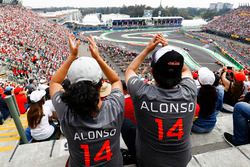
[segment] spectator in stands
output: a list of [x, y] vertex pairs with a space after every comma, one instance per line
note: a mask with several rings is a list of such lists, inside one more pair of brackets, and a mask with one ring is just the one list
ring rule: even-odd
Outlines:
[[3, 97], [10, 95], [12, 95], [12, 93], [13, 87], [9, 86], [7, 86], [4, 91]]
[[224, 134], [224, 138], [229, 144], [233, 146], [237, 146], [246, 144], [250, 143], [250, 128], [249, 124], [250, 118], [250, 104], [245, 102], [239, 102], [234, 106], [233, 119], [233, 135], [230, 134], [226, 132]]
[[124, 119], [121, 131], [124, 141], [128, 148], [128, 150], [122, 149], [121, 149], [123, 157], [123, 163], [124, 165], [135, 164], [136, 162], [135, 140], [136, 134], [136, 122], [133, 103], [131, 96], [128, 93], [126, 83], [123, 79], [122, 81], [123, 91], [125, 97], [124, 112]]
[[4, 90], [1, 86], [0, 88], [0, 111], [3, 119], [5, 120], [9, 117], [10, 113], [7, 105], [5, 101], [4, 100], [4, 99], [2, 95], [4, 94]]
[[27, 93], [30, 95], [35, 89], [36, 91], [36, 80], [34, 79], [29, 79], [29, 85], [27, 85], [26, 89], [29, 91]]
[[[43, 90], [36, 90], [32, 92], [30, 96], [30, 100], [31, 102], [30, 107], [28, 110], [27, 118], [32, 138], [36, 141], [46, 141], [51, 139], [55, 139], [55, 136], [58, 131], [58, 129], [54, 124], [50, 124], [48, 120], [52, 119], [53, 115], [52, 111], [48, 107], [44, 105], [45, 101], [45, 97], [44, 99], [46, 92]], [[26, 132], [28, 131], [27, 129]]]
[[244, 39], [250, 37], [250, 30], [249, 28], [250, 20], [249, 18], [250, 8], [239, 8], [234, 10], [233, 10], [213, 20], [203, 27], [204, 30], [215, 33], [222, 34], [225, 36], [234, 37], [238, 40], [241, 36]]
[[57, 122], [58, 124], [57, 120], [58, 122], [58, 119], [55, 108], [52, 102], [49, 91], [49, 87], [44, 90], [46, 91], [45, 98], [45, 102], [44, 106], [48, 107], [52, 113], [53, 115], [53, 117], [56, 123]]
[[242, 94], [245, 94], [250, 91], [250, 74], [246, 73], [248, 74], [246, 78], [248, 79], [245, 81], [244, 82], [244, 93]]
[[26, 111], [25, 105], [26, 105], [28, 101], [27, 102], [26, 92], [23, 91], [23, 88], [19, 87], [17, 87], [14, 89], [14, 93], [16, 100], [19, 110], [20, 114], [24, 114]]
[[242, 72], [233, 71], [231, 74], [232, 74], [232, 80], [229, 78], [227, 78], [227, 73], [228, 69], [225, 67], [224, 66], [221, 77], [222, 85], [224, 86], [225, 90], [224, 99], [224, 103], [228, 104], [232, 106], [233, 106], [236, 104], [243, 93], [244, 91], [244, 82], [246, 79], [246, 77], [244, 73]]
[[[70, 156], [66, 166], [99, 166], [122, 167], [122, 156], [120, 150], [120, 133], [123, 117], [124, 97], [122, 91], [122, 85], [117, 74], [108, 66], [100, 55], [93, 37], [89, 37], [87, 38], [90, 43], [89, 47], [92, 57], [81, 57], [77, 59], [78, 49], [80, 41], [74, 44], [74, 37], [70, 36], [69, 41], [71, 54], [57, 71], [50, 82], [50, 93], [63, 131], [68, 143]], [[100, 89], [102, 85], [102, 70], [113, 87], [110, 93], [103, 102], [100, 96]], [[68, 89], [69, 90], [64, 91], [61, 85], [67, 74], [71, 84]]]
[[[193, 122], [192, 131], [192, 132], [199, 133], [207, 133], [211, 131], [214, 127], [216, 123], [216, 118], [219, 111], [216, 106], [217, 105], [223, 106], [222, 105], [223, 96], [219, 96], [220, 91], [217, 91], [215, 86], [213, 86], [213, 85], [215, 81], [215, 76], [213, 72], [206, 67], [201, 67], [198, 72], [199, 76], [198, 75], [198, 80], [200, 83], [201, 87], [198, 89], [197, 102], [199, 104], [200, 110], [198, 118]], [[220, 97], [221, 99], [218, 98]]]
[[111, 84], [106, 81], [103, 81], [102, 85], [100, 89], [100, 96], [102, 100], [106, 100], [105, 99], [111, 92], [111, 88], [112, 90], [111, 86], [112, 88]]
[[215, 81], [213, 85], [214, 86], [216, 87], [217, 97], [216, 106], [215, 110], [217, 111], [221, 111], [223, 107], [224, 92], [224, 88], [221, 84], [221, 78], [219, 74], [219, 72], [215, 72]]
[[124, 114], [124, 117], [128, 119], [134, 123], [135, 125], [136, 123], [136, 122], [133, 103], [131, 96], [128, 93], [126, 82], [123, 79], [122, 81], [123, 91], [125, 98]]
[[[136, 153], [138, 165], [146, 167], [159, 166], [175, 166], [182, 167], [186, 166], [191, 159], [190, 136], [191, 128], [194, 115], [197, 89], [190, 70], [184, 63], [184, 59], [181, 52], [176, 51], [174, 48], [167, 46], [167, 40], [162, 35], [157, 34], [149, 43], [146, 47], [131, 63], [128, 67], [125, 74], [128, 90], [132, 98], [134, 105], [137, 124]], [[153, 78], [155, 79], [156, 85], [150, 85], [143, 82], [138, 76], [136, 72], [139, 67], [150, 52], [154, 50], [158, 44], [164, 46], [152, 54], [152, 62], [151, 62]]]
[[50, 22], [46, 19], [40, 16], [35, 12], [30, 9], [17, 5], [2, 5], [0, 8], [0, 28], [0, 58], [3, 64], [7, 65], [12, 72], [9, 77], [13, 80], [17, 80], [30, 78], [34, 78], [39, 80], [45, 77], [45, 75], [49, 80], [55, 71], [55, 70], [65, 59], [68, 53], [67, 48], [67, 37], [68, 29], [67, 29], [60, 25]]

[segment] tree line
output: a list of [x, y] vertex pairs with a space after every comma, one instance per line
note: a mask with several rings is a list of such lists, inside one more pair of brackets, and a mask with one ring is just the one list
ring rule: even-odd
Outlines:
[[154, 12], [152, 13], [153, 17], [157, 17], [160, 12], [160, 16], [164, 17], [165, 16], [181, 16], [185, 19], [192, 19], [198, 17], [198, 18], [202, 18], [209, 21], [209, 20], [213, 19], [214, 16], [219, 16], [229, 11], [227, 10], [220, 10], [222, 11], [211, 10], [203, 8], [191, 8], [193, 7], [184, 8], [168, 7], [162, 8], [164, 7], [153, 8], [149, 6], [144, 5], [126, 6], [125, 5], [121, 7], [110, 7], [90, 8], [80, 8], [80, 10], [83, 16], [93, 13], [100, 13], [104, 14], [117, 13], [129, 15], [131, 17], [143, 17], [144, 11], [145, 10], [151, 10]]
[[[109, 7], [89, 8], [78, 8], [81, 12], [83, 16], [87, 15], [88, 14], [99, 13], [104, 14], [117, 13], [129, 15], [131, 17], [143, 17], [144, 11], [145, 10], [151, 10], [153, 11], [152, 15], [154, 16], [152, 17], [157, 17], [160, 11], [161, 15], [159, 16], [181, 16], [185, 19], [202, 18], [208, 21], [213, 19], [214, 16], [217, 16], [222, 15], [227, 12], [229, 11], [227, 10], [220, 10], [222, 11], [211, 10], [204, 8], [194, 8], [190, 7], [186, 8], [167, 7], [163, 8], [164, 7], [153, 8], [149, 6], [144, 5], [126, 6], [125, 5], [121, 7]], [[34, 11], [39, 12], [45, 12], [43, 13], [49, 12], [53, 12], [57, 11], [71, 9], [75, 9], [72, 7], [61, 7], [57, 8], [53, 7], [55, 8], [45, 8], [33, 9]]]

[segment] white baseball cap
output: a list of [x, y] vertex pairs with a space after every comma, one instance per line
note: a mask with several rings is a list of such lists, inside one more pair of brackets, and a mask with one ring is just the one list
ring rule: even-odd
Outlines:
[[198, 79], [201, 85], [213, 85], [215, 81], [215, 76], [213, 72], [206, 67], [201, 67], [198, 71]]
[[45, 90], [36, 90], [32, 92], [30, 96], [30, 101], [34, 103], [38, 102], [39, 101], [45, 96], [46, 92]]
[[46, 84], [39, 84], [37, 89], [40, 90], [44, 90], [48, 88], [49, 86]]
[[44, 78], [40, 79], [39, 83], [40, 81], [40, 84], [46, 84], [47, 82], [48, 81]]
[[80, 81], [90, 81], [95, 84], [97, 84], [100, 80], [102, 77], [102, 71], [99, 65], [95, 59], [91, 57], [81, 57], [77, 59], [71, 64], [71, 65], [68, 71], [68, 72], [67, 76], [71, 83], [76, 83]]

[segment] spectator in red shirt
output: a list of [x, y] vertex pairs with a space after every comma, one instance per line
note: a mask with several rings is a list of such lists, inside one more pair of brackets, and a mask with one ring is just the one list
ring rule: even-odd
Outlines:
[[131, 96], [129, 95], [127, 91], [127, 87], [125, 81], [123, 80], [122, 79], [123, 91], [125, 98], [124, 114], [124, 117], [130, 120], [135, 124], [136, 124], [136, 121], [134, 113], [134, 108]]
[[20, 113], [20, 114], [24, 114], [26, 111], [25, 105], [27, 102], [27, 98], [25, 94], [24, 92], [23, 94], [23, 89], [19, 87], [15, 88], [14, 92], [17, 103]]

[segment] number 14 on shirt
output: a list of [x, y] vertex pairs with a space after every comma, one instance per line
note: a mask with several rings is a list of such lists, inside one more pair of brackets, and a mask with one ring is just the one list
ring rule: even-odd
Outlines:
[[[184, 134], [183, 129], [183, 122], [182, 118], [179, 118], [171, 128], [167, 131], [166, 136], [169, 137], [177, 137], [179, 141], [180, 140]], [[163, 124], [163, 120], [159, 118], [155, 118], [155, 121], [157, 125], [158, 129], [158, 138], [160, 141], [163, 140], [164, 134]]]
[[[111, 160], [112, 155], [113, 155], [110, 148], [110, 140], [106, 140], [105, 142], [104, 140], [104, 143], [101, 148], [95, 156], [94, 158], [94, 162], [96, 162], [104, 160], [108, 161]], [[83, 144], [79, 147], [81, 147], [82, 150], [83, 148], [84, 154], [84, 160], [85, 166], [89, 167], [90, 165], [91, 167], [90, 161], [91, 163], [90, 157], [91, 159], [90, 155], [89, 146], [88, 144]]]

